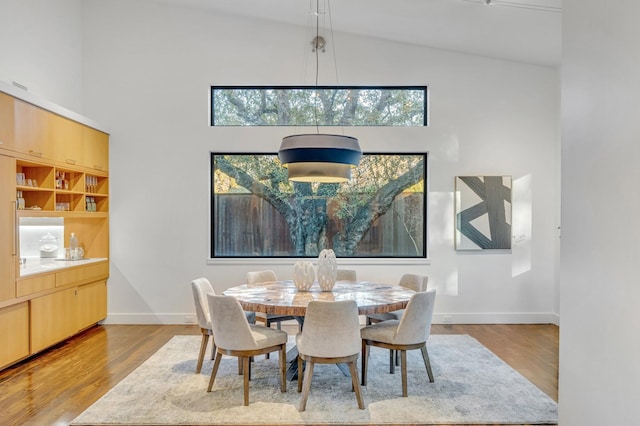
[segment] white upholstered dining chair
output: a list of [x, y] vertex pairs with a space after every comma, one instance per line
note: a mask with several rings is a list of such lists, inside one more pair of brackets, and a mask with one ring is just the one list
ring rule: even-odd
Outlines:
[[355, 270], [347, 269], [339, 269], [337, 270], [336, 279], [338, 281], [354, 281], [354, 283], [357, 279], [357, 274]]
[[[398, 284], [399, 285], [417, 292], [423, 292], [427, 290], [428, 280], [428, 276], [416, 274], [403, 274]], [[404, 309], [384, 313], [368, 315], [366, 320], [368, 325], [382, 321], [394, 319], [399, 320], [402, 316], [404, 312]]]
[[[202, 277], [192, 280], [191, 285], [195, 306], [197, 322], [200, 328], [202, 336], [201, 344], [196, 369], [196, 373], [200, 373], [204, 358], [209, 337], [213, 335], [210, 312], [207, 300], [207, 293], [215, 294], [213, 287], [207, 278]], [[246, 311], [245, 315], [248, 322], [255, 323], [255, 313]], [[216, 349], [216, 345], [214, 339], [212, 339], [212, 346], [211, 359], [213, 359]]]
[[[427, 290], [428, 280], [428, 276], [416, 274], [403, 274], [398, 285], [412, 290], [418, 292], [423, 292]], [[385, 313], [373, 314], [368, 315], [366, 319], [366, 324], [370, 325], [377, 322], [396, 319], [397, 320], [401, 319], [405, 309], [398, 310]], [[394, 351], [390, 350], [390, 372], [392, 375], [395, 371], [395, 366], [399, 365], [398, 353], [395, 353], [395, 363], [394, 360]]]
[[[298, 353], [298, 392], [302, 392], [300, 403], [298, 409], [303, 412], [306, 408], [315, 363], [328, 364], [348, 363], [351, 375], [352, 387], [355, 391], [358, 407], [363, 410], [365, 406], [362, 397], [356, 364], [360, 348], [360, 338], [358, 312], [357, 303], [352, 300], [330, 302], [322, 301], [310, 301], [307, 307], [302, 331], [296, 335], [296, 342]], [[303, 361], [307, 363], [302, 380]]]
[[[247, 272], [246, 278], [248, 286], [269, 282], [274, 282], [278, 280], [276, 273], [272, 270], [263, 270], [259, 271], [253, 271]], [[257, 319], [264, 322], [267, 327], [270, 327], [272, 323], [276, 323], [278, 329], [281, 330], [281, 322], [296, 319], [292, 316], [271, 314], [267, 314], [259, 312], [255, 314]]]
[[401, 355], [402, 387], [402, 396], [407, 397], [407, 367], [406, 350], [420, 349], [430, 383], [434, 381], [426, 344], [430, 334], [436, 293], [435, 288], [424, 292], [417, 292], [411, 298], [401, 319], [383, 321], [365, 327], [360, 330], [362, 341], [362, 385], [366, 386], [368, 353], [369, 346], [375, 346], [395, 351], [399, 351]]
[[281, 392], [286, 392], [286, 344], [288, 336], [286, 332], [262, 326], [249, 324], [238, 300], [231, 296], [219, 296], [209, 293], [207, 296], [216, 344], [216, 355], [207, 390], [211, 393], [217, 373], [223, 355], [234, 356], [241, 360], [243, 365], [244, 395], [244, 405], [249, 406], [249, 391], [250, 359], [255, 356], [277, 351], [279, 352], [279, 364]]

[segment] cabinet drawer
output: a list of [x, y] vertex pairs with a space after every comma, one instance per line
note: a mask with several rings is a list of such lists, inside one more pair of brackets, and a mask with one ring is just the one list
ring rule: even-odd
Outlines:
[[108, 277], [109, 269], [108, 262], [102, 262], [100, 263], [92, 264], [71, 269], [59, 272], [55, 274], [55, 286], [59, 287], [62, 286], [73, 283], [80, 284]]
[[17, 297], [20, 297], [31, 294], [46, 290], [55, 288], [56, 283], [56, 279], [54, 274], [48, 274], [44, 275], [30, 278], [20, 279], [16, 284], [16, 291]]

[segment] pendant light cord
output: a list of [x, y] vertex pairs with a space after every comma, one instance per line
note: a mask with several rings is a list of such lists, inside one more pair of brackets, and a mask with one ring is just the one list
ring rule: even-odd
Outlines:
[[316, 0], [316, 30], [315, 45], [314, 47], [316, 59], [315, 82], [315, 93], [314, 110], [314, 114], [316, 129], [317, 134], [319, 134], [318, 105], [319, 97], [318, 82], [319, 84], [319, 12], [319, 4], [320, 0]]

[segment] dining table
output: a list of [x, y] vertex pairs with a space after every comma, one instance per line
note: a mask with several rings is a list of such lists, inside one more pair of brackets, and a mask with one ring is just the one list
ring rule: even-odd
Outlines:
[[[292, 280], [281, 280], [250, 285], [245, 284], [229, 288], [222, 293], [236, 298], [245, 311], [261, 312], [266, 314], [285, 315], [293, 316], [303, 328], [305, 314], [308, 303], [313, 300], [330, 301], [353, 300], [357, 303], [359, 315], [365, 315], [389, 312], [405, 308], [415, 291], [398, 285], [366, 281], [336, 281], [331, 291], [323, 291], [316, 281], [307, 291], [299, 291]], [[295, 380], [297, 376], [297, 350], [294, 346], [286, 355], [290, 363], [287, 374], [288, 380]], [[347, 369], [339, 365], [344, 374], [349, 374]]]

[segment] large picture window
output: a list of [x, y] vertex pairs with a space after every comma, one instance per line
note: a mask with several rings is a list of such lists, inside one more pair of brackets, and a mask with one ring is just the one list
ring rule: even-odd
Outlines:
[[211, 258], [251, 257], [256, 258], [293, 257], [317, 257], [322, 249], [333, 249], [338, 257], [368, 258], [381, 257], [426, 258], [426, 200], [427, 153], [365, 153], [359, 166], [353, 170], [351, 181], [339, 184], [290, 182], [287, 178], [287, 170], [281, 165], [276, 154], [211, 153]]

